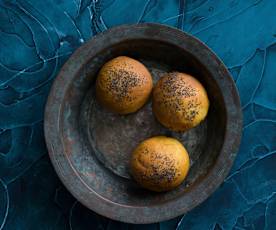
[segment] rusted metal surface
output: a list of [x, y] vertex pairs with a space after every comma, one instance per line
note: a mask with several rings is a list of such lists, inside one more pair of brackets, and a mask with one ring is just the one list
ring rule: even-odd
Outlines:
[[[232, 166], [240, 141], [242, 120], [241, 115], [240, 103], [236, 88], [227, 70], [223, 64], [206, 46], [196, 39], [176, 29], [160, 25], [148, 24], [130, 25], [116, 27], [98, 35], [77, 50], [63, 67], [52, 87], [45, 113], [45, 135], [50, 157], [59, 176], [70, 192], [84, 205], [98, 213], [116, 220], [133, 223], [152, 223], [172, 218], [188, 211], [203, 201], [220, 185]], [[206, 121], [196, 128], [184, 133], [172, 133], [161, 126], [153, 117], [150, 107], [150, 102], [137, 113], [125, 116], [114, 115], [106, 111], [97, 104], [94, 95], [94, 85], [97, 72], [105, 62], [119, 55], [126, 55], [141, 60], [152, 72], [156, 81], [165, 72], [173, 70], [187, 72], [198, 78], [206, 88], [211, 104], [210, 110]], [[171, 192], [163, 193], [155, 193], [139, 188], [128, 174], [128, 161], [131, 150], [141, 140], [147, 137], [162, 134], [174, 136], [182, 141], [189, 151], [192, 159], [192, 166], [187, 179], [181, 186]]]
[[[92, 151], [102, 163], [116, 174], [125, 178], [130, 178], [129, 171], [129, 160], [132, 152], [139, 143], [147, 138], [159, 135], [163, 135], [175, 137], [183, 143], [190, 154], [192, 166], [203, 152], [207, 134], [207, 123], [206, 121], [197, 127], [186, 132], [179, 133], [170, 131], [161, 125], [155, 118], [152, 111], [151, 100], [137, 112], [126, 116], [118, 115], [108, 111], [98, 104], [95, 95], [95, 88], [91, 86], [82, 105], [80, 118], [83, 129], [86, 130], [88, 138], [92, 148]], [[157, 63], [153, 61], [149, 61], [141, 59], [140, 60], [143, 64], [147, 66], [153, 77], [155, 84], [159, 78], [169, 71], [169, 67], [164, 64]], [[206, 170], [207, 165], [201, 167], [202, 172]], [[191, 178], [196, 179], [196, 177]]]

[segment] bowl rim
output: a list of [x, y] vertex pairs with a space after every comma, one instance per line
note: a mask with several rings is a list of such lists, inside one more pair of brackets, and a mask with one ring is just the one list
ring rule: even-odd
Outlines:
[[[130, 223], [142, 224], [159, 222], [170, 219], [183, 214], [189, 211], [204, 201], [221, 185], [231, 168], [237, 153], [240, 142], [242, 130], [242, 115], [240, 101], [236, 86], [223, 62], [214, 54], [214, 52], [198, 39], [193, 36], [173, 27], [155, 23], [143, 23], [139, 24], [131, 24], [116, 26], [95, 36], [80, 47], [75, 51], [62, 67], [51, 88], [45, 108], [44, 119], [44, 133], [49, 154], [52, 163], [59, 177], [65, 186], [80, 203], [99, 214], [115, 220]], [[107, 46], [105, 43], [118, 35], [118, 41], [114, 40], [114, 44], [125, 40], [138, 39], [145, 39], [152, 40], [156, 39], [171, 43], [190, 52], [206, 65], [208, 64], [208, 69], [220, 88], [223, 83], [226, 88], [221, 92], [226, 105], [226, 128], [223, 145], [213, 166], [206, 175], [200, 182], [193, 185], [192, 191], [188, 190], [186, 196], [181, 196], [177, 199], [151, 206], [131, 206], [119, 204], [111, 201], [92, 191], [84, 182], [75, 171], [71, 164], [64, 154], [63, 141], [61, 138], [60, 119], [59, 121], [63, 96], [70, 81], [70, 75], [65, 78], [66, 72], [77, 72], [75, 61], [81, 59], [80, 65], [89, 61], [89, 52], [92, 52], [92, 48], [96, 49], [99, 42]]]

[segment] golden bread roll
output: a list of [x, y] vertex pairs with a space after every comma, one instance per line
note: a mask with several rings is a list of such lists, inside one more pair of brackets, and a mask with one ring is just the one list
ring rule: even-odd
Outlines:
[[150, 95], [153, 85], [152, 79], [151, 75], [147, 69], [143, 64], [138, 61], [128, 57], [124, 56], [119, 56], [105, 63], [99, 72], [96, 82], [96, 96], [98, 101], [105, 107], [111, 111], [120, 114], [126, 114], [135, 112], [145, 104]]
[[158, 121], [166, 127], [174, 131], [185, 131], [196, 126], [203, 120], [204, 120], [208, 112], [209, 106], [209, 102], [206, 91], [202, 85], [198, 80], [191, 76], [184, 73], [174, 72], [168, 74], [164, 76], [159, 80], [154, 88], [153, 93], [153, 111]]
[[131, 169], [131, 173], [136, 181], [143, 187], [150, 190], [159, 192], [171, 190], [181, 184], [187, 174], [189, 169], [190, 163], [189, 157], [187, 152], [183, 145], [176, 139], [163, 136], [157, 136], [148, 139], [139, 144], [134, 151], [132, 155], [130, 167]]

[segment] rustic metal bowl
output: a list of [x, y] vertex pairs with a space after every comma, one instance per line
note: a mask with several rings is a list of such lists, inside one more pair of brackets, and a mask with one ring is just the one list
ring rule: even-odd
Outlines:
[[[240, 141], [242, 120], [239, 97], [235, 86], [227, 70], [223, 64], [210, 49], [197, 39], [176, 29], [156, 24], [127, 25], [116, 27], [98, 35], [79, 48], [64, 65], [54, 83], [51, 90], [45, 112], [45, 135], [50, 157], [57, 173], [70, 192], [84, 205], [98, 213], [116, 220], [132, 223], [150, 223], [166, 220], [187, 212], [205, 200], [223, 181], [232, 166]], [[196, 77], [206, 88], [211, 104], [207, 119], [199, 126], [185, 133], [177, 133], [171, 132], [160, 125], [153, 116], [150, 101], [137, 113], [125, 116], [121, 116], [110, 113], [97, 104], [94, 94], [95, 80], [97, 73], [103, 64], [109, 60], [120, 55], [126, 55], [137, 59], [144, 63], [150, 70], [156, 81], [163, 73], [171, 71], [180, 71], [189, 73]], [[130, 154], [134, 147], [142, 140], [148, 137], [161, 134], [175, 137], [182, 141], [188, 150], [192, 163], [188, 176], [184, 183], [175, 190], [164, 193], [155, 193], [140, 188], [131, 178], [128, 172], [128, 163]]]

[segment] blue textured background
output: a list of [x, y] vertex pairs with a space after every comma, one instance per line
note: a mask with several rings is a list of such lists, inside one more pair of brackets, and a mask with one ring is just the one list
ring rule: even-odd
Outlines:
[[[16, 0], [0, 0], [0, 229], [18, 230], [65, 229], [158, 229], [163, 230], [176, 229], [217, 229], [276, 229], [276, 15], [276, 0], [189, 0], [185, 2], [180, 0]], [[208, 200], [185, 216], [158, 224], [140, 226], [120, 223], [103, 218], [80, 205], [64, 188], [57, 177], [49, 161], [43, 135], [43, 111], [49, 89], [60, 68], [74, 50], [97, 33], [120, 23], [159, 22], [180, 28], [194, 35], [210, 46], [225, 63], [231, 72], [240, 93], [244, 117], [243, 137], [239, 153], [231, 173], [222, 186]]]

